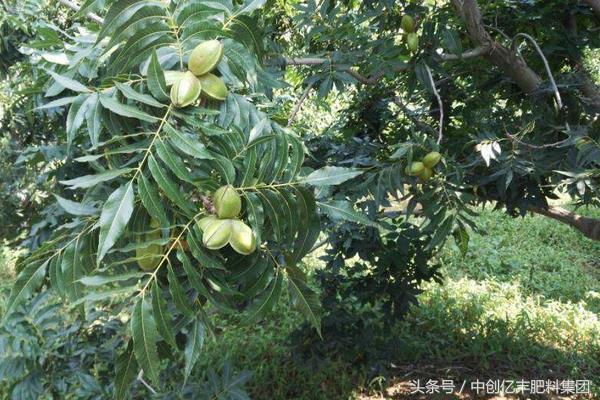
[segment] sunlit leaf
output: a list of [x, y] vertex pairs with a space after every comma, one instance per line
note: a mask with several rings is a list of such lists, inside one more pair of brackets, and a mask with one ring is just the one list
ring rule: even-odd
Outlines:
[[116, 242], [123, 233], [133, 211], [134, 201], [133, 186], [131, 180], [129, 182], [121, 186], [110, 195], [103, 207], [99, 221], [100, 227], [99, 241], [98, 246], [97, 263], [100, 263], [106, 253]]
[[159, 382], [159, 368], [160, 362], [157, 350], [157, 344], [159, 337], [151, 306], [143, 295], [138, 300], [134, 306], [131, 318], [131, 331], [133, 339], [135, 356], [138, 363], [147, 377], [157, 385]]

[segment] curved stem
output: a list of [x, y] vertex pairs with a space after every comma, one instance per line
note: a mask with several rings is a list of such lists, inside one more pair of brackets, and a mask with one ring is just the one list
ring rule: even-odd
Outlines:
[[[515, 49], [515, 42], [518, 37], [523, 37], [531, 42], [542, 59], [548, 76], [552, 87], [554, 91], [557, 103], [559, 109], [563, 109], [563, 103], [551, 70], [548, 62], [543, 52], [539, 46], [534, 38], [527, 34], [523, 33], [517, 33], [512, 40], [511, 47]], [[517, 46], [516, 50], [519, 55], [521, 54]]]
[[427, 74], [429, 80], [431, 85], [431, 88], [437, 100], [439, 108], [439, 126], [437, 144], [439, 145], [443, 137], [443, 124], [444, 118], [443, 103], [440, 95], [437, 89], [431, 73], [431, 71], [428, 65], [424, 64]]

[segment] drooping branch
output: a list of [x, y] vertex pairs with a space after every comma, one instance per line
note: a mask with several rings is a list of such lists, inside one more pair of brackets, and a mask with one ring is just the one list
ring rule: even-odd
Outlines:
[[458, 14], [465, 24], [469, 37], [475, 46], [490, 48], [489, 52], [482, 54], [486, 59], [499, 68], [517, 84], [525, 93], [530, 94], [536, 91], [540, 85], [542, 81], [536, 72], [532, 70], [522, 58], [512, 50], [507, 48], [493, 39], [487, 31], [484, 25], [482, 17], [476, 0], [451, 0]]
[[600, 241], [600, 219], [585, 217], [571, 212], [561, 207], [548, 207], [547, 209], [535, 207], [529, 207], [529, 210], [534, 213], [548, 217], [571, 226], [590, 239], [597, 241]]

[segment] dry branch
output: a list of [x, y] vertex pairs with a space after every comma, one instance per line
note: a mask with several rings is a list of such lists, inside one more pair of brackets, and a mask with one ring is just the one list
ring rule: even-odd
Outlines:
[[560, 207], [548, 207], [547, 209], [535, 207], [529, 207], [529, 210], [534, 213], [542, 215], [556, 220], [571, 226], [580, 232], [585, 236], [596, 241], [600, 241], [600, 219], [581, 216]]

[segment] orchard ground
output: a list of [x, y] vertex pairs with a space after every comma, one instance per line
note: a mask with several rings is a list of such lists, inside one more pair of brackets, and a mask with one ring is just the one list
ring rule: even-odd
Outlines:
[[[240, 327], [235, 318], [218, 318], [215, 322], [220, 338], [206, 343], [204, 353], [197, 367], [218, 366], [227, 358], [237, 370], [250, 370], [253, 374], [248, 386], [252, 399], [360, 399], [407, 398], [411, 380], [452, 379], [457, 383], [479, 379], [589, 379], [597, 396], [600, 380], [600, 243], [588, 240], [567, 226], [535, 215], [516, 219], [484, 209], [476, 221], [485, 233], [472, 235], [468, 252], [464, 258], [452, 240], [447, 243], [441, 256], [444, 284], [428, 283], [417, 307], [413, 307], [406, 319], [395, 326], [393, 347], [388, 350], [393, 361], [386, 360], [384, 365], [365, 361], [356, 356], [303, 359], [294, 352], [290, 337], [304, 322], [301, 316], [282, 302], [267, 320], [257, 325]], [[15, 252], [4, 245], [0, 251], [0, 277], [4, 285], [11, 285]], [[307, 260], [307, 266], [314, 271], [322, 266], [315, 255]], [[581, 214], [600, 217], [600, 209], [580, 209]], [[470, 398], [470, 394], [456, 397]]]

